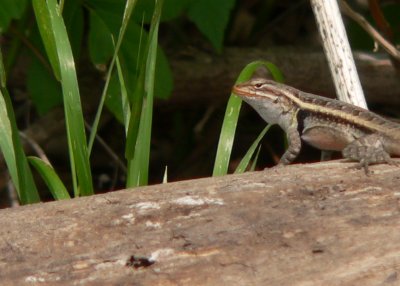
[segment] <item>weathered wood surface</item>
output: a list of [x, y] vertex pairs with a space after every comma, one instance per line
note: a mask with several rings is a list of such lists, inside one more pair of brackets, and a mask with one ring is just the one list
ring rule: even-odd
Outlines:
[[352, 163], [334, 162], [298, 165], [266, 171], [195, 180], [122, 191], [68, 201], [41, 204], [0, 211], [1, 250], [0, 271], [1, 285], [299, 285], [400, 285], [400, 167], [383, 165], [370, 167], [374, 174], [366, 176], [362, 171], [348, 168]]

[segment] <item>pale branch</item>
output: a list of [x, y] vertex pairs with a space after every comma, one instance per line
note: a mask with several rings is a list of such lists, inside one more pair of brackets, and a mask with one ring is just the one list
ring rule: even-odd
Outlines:
[[337, 0], [310, 0], [311, 6], [313, 10], [315, 18], [324, 50], [335, 86], [337, 98], [342, 101], [367, 109], [367, 105], [355, 65], [351, 49], [338, 5]]

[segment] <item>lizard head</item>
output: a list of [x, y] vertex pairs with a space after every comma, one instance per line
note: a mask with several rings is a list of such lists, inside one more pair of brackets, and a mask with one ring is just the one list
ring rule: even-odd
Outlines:
[[280, 94], [279, 89], [279, 83], [275, 82], [275, 81], [263, 78], [254, 78], [250, 80], [243, 83], [237, 84], [233, 87], [232, 92], [238, 95], [244, 99], [256, 98], [260, 99], [264, 99], [270, 101], [276, 101]]
[[291, 94], [291, 88], [269, 79], [261, 78], [254, 78], [246, 82], [235, 85], [232, 91], [239, 96], [246, 102], [254, 108], [266, 122], [274, 124], [276, 123], [286, 130], [288, 124], [291, 120], [292, 115], [289, 111], [293, 108], [293, 105], [290, 98]]

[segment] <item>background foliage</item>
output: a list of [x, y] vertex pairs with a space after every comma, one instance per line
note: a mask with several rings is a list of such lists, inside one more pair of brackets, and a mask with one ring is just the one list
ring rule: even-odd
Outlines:
[[[157, 172], [153, 177], [161, 178], [160, 170], [166, 169], [167, 162], [172, 165], [177, 178], [210, 175], [214, 163], [214, 175], [226, 174], [239, 159], [237, 170], [244, 171], [249, 164], [255, 169], [258, 155], [268, 157], [273, 165], [280, 151], [257, 149], [262, 136], [245, 139], [236, 150], [232, 147], [240, 106], [238, 99], [232, 99], [236, 114], [231, 114], [231, 128], [221, 131], [225, 106], [188, 108], [171, 107], [171, 111], [164, 110], [174, 89], [174, 80], [181, 75], [173, 73], [169, 57], [176, 56], [190, 57], [190, 49], [224, 59], [224, 46], [255, 46], [267, 51], [271, 47], [289, 46], [307, 48], [320, 48], [309, 1], [291, 1], [257, 0], [245, 1], [223, 0], [79, 0], [55, 1], [1, 0], [0, 5], [0, 37], [3, 59], [0, 113], [0, 146], [21, 201], [27, 203], [39, 201], [39, 192], [29, 166], [34, 167], [49, 187], [53, 198], [64, 199], [71, 196], [90, 195], [100, 187], [91, 185], [93, 172], [95, 182], [99, 176], [93, 165], [103, 154], [92, 144], [104, 117], [103, 100], [107, 110], [116, 120], [119, 127], [111, 126], [105, 136], [106, 142], [121, 162], [118, 168], [122, 169], [124, 185], [113, 183], [110, 188], [148, 184], [148, 169], [156, 164]], [[20, 118], [38, 119], [60, 107], [64, 108], [68, 129], [70, 169], [64, 177], [59, 166], [53, 167], [55, 158], [50, 158], [51, 163], [36, 157], [26, 157], [19, 138], [17, 124], [20, 130], [29, 125]], [[398, 44], [400, 37], [400, 5], [392, 2], [381, 6], [392, 33], [392, 41]], [[360, 27], [348, 20], [347, 27], [352, 46], [358, 49], [373, 50], [374, 42]], [[266, 133], [264, 122], [258, 120], [244, 121], [246, 131]], [[8, 93], [6, 77], [17, 78], [23, 94], [22, 101], [14, 90]], [[373, 24], [374, 20], [367, 7], [351, 2]], [[27, 117], [13, 111], [27, 103], [33, 104]], [[153, 110], [153, 95], [158, 102], [164, 102], [163, 109]], [[220, 141], [219, 150], [230, 151], [216, 157], [218, 137], [227, 139]], [[96, 85], [86, 83], [87, 75], [96, 77]], [[208, 123], [200, 135], [197, 130], [205, 118]], [[205, 165], [207, 170], [192, 168], [197, 163]], [[32, 193], [21, 193], [19, 189], [31, 189]], [[203, 146], [211, 146], [212, 152], [202, 150]], [[84, 130], [84, 118], [91, 129]], [[249, 66], [257, 66], [261, 62], [253, 62]], [[197, 93], [186, 96], [196, 98]], [[250, 145], [251, 152], [244, 155]], [[274, 139], [284, 137], [279, 133]], [[229, 160], [232, 150], [234, 159]], [[275, 75], [280, 71], [274, 67]], [[213, 107], [217, 111], [209, 112]], [[190, 168], [190, 174], [184, 174]], [[102, 164], [110, 159], [103, 159]]]

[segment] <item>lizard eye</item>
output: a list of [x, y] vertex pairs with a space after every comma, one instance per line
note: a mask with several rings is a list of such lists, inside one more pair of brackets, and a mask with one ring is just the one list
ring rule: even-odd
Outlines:
[[262, 84], [260, 83], [258, 83], [256, 84], [255, 85], [256, 88], [261, 88], [262, 86]]

